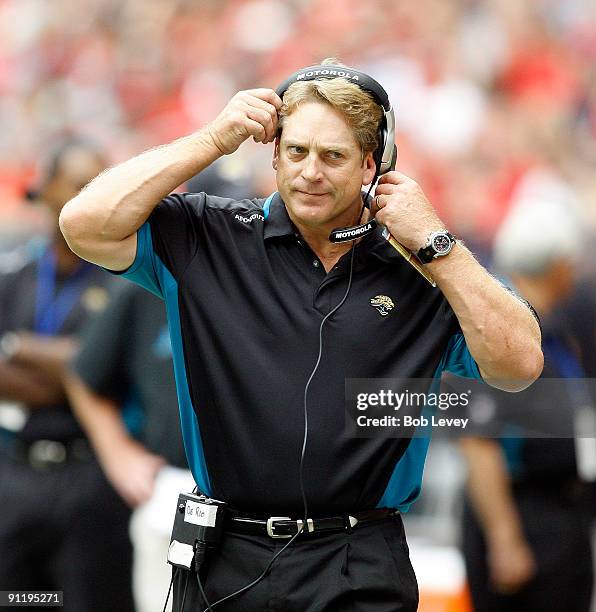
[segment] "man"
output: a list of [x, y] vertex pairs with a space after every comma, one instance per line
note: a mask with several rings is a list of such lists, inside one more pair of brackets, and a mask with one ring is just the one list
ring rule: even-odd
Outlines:
[[[520, 438], [524, 431], [518, 423], [516, 438], [502, 429], [500, 439], [468, 438], [461, 441], [461, 448], [469, 464], [468, 497], [463, 519], [463, 548], [474, 608], [481, 612], [589, 611], [593, 579], [590, 527], [592, 508], [589, 504], [590, 486], [582, 477], [582, 462], [594, 463], [594, 448], [585, 457], [568, 432], [558, 427], [548, 439], [534, 437]], [[544, 418], [562, 420], [565, 425], [573, 424], [574, 412], [585, 404], [575, 396], [590, 401], [583, 393], [588, 390], [578, 379], [584, 376], [574, 345], [557, 316], [557, 308], [573, 291], [575, 270], [583, 241], [579, 226], [570, 209], [556, 202], [525, 199], [513, 210], [495, 237], [495, 263], [517, 290], [536, 307], [542, 319], [545, 362], [543, 378], [563, 379], [548, 388], [548, 400], [532, 388], [512, 398], [495, 394], [493, 400], [502, 410], [536, 410], [531, 427], [539, 432], [545, 425]]]
[[0, 401], [14, 404], [12, 414], [21, 414], [20, 420], [3, 421], [10, 429], [1, 429], [0, 460], [0, 585], [3, 590], [61, 590], [64, 594], [64, 609], [74, 612], [92, 612], [133, 609], [130, 582], [131, 549], [127, 532], [128, 510], [106, 481], [66, 400], [62, 380], [68, 363], [76, 350], [78, 333], [85, 321], [105, 307], [109, 301], [108, 286], [115, 284], [109, 276], [75, 256], [56, 227], [61, 207], [78, 192], [83, 185], [105, 168], [104, 158], [92, 145], [76, 140], [67, 140], [53, 154], [45, 180], [37, 196], [50, 210], [54, 231], [41, 257], [0, 278]]
[[[463, 339], [488, 382], [500, 380], [510, 389], [522, 389], [538, 376], [542, 366], [539, 327], [528, 308], [494, 281], [461, 244], [428, 265], [443, 294], [433, 288], [375, 232], [356, 245], [329, 242], [330, 230], [364, 221], [361, 187], [371, 182], [377, 171], [374, 155], [383, 111], [371, 93], [341, 78], [307, 80], [289, 85], [282, 101], [272, 89], [256, 89], [237, 93], [216, 120], [195, 134], [132, 159], [94, 181], [62, 211], [61, 227], [72, 249], [85, 258], [134, 279], [165, 298], [172, 335], [183, 435], [191, 468], [200, 491], [226, 502], [235, 511], [206, 575], [206, 599], [212, 603], [255, 580], [287, 540], [278, 537], [301, 534], [256, 585], [221, 605], [222, 610], [251, 609], [292, 610], [322, 609], [416, 610], [417, 589], [397, 508], [405, 510], [417, 495], [426, 448], [424, 441], [351, 439], [343, 435], [345, 378], [429, 376], [442, 367], [476, 370]], [[223, 155], [231, 154], [250, 136], [260, 143], [275, 142], [273, 160], [279, 192], [266, 200], [229, 201], [204, 195], [166, 197], [176, 186]], [[426, 245], [429, 234], [445, 228], [415, 182], [395, 171], [382, 176], [373, 213], [411, 251]], [[181, 610], [205, 607], [196, 578], [176, 572], [175, 601]], [[385, 317], [371, 306], [371, 299], [381, 295], [396, 306]]]

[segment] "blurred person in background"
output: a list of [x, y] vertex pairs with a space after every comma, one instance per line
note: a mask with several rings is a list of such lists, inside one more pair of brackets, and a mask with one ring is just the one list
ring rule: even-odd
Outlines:
[[[172, 364], [172, 349], [163, 301], [133, 285], [122, 289], [103, 313], [90, 322], [83, 335], [80, 350], [71, 367], [68, 386], [69, 397], [78, 418], [92, 443], [107, 478], [121, 496], [134, 510], [131, 518], [130, 531], [134, 551], [133, 588], [137, 612], [162, 612], [171, 576], [167, 555], [170, 540], [172, 515], [180, 491], [191, 491], [195, 483], [187, 466], [179, 424], [178, 407]], [[232, 198], [251, 193], [252, 187], [247, 180], [234, 176], [221, 164], [215, 164], [188, 181], [187, 187], [190, 192], [200, 191]], [[137, 435], [131, 434], [123, 407], [135, 402], [142, 413], [142, 425]]]
[[[399, 511], [406, 510], [418, 495], [428, 440], [355, 440], [343, 434], [346, 376], [432, 375], [443, 370], [466, 371], [491, 383], [504, 380], [511, 391], [527, 387], [542, 369], [539, 327], [530, 309], [496, 282], [461, 244], [449, 235], [417, 183], [396, 171], [382, 175], [374, 204], [362, 200], [362, 186], [374, 183], [382, 163], [372, 154], [381, 144], [379, 133], [383, 112], [377, 97], [342, 77], [343, 67], [326, 78], [298, 80], [304, 73], [292, 75], [283, 102], [275, 91], [264, 88], [238, 92], [212, 123], [195, 133], [124, 162], [88, 185], [63, 211], [59, 222], [72, 248], [90, 260], [120, 273], [165, 299], [171, 328], [182, 424], [191, 469], [200, 491], [229, 503], [228, 520], [218, 549], [209, 562], [204, 596], [199, 573], [174, 572], [174, 608], [191, 610], [246, 586], [263, 572], [261, 581], [224, 609], [291, 609], [416, 610], [418, 594]], [[247, 139], [274, 144], [272, 162], [279, 191], [264, 199], [234, 201], [201, 194], [170, 194], [179, 184], [224, 155], [232, 154]], [[432, 231], [439, 232], [450, 248], [426, 260], [440, 290], [436, 290], [391, 248], [376, 230], [356, 245], [329, 241], [332, 229], [370, 220], [367, 203], [380, 224], [386, 224], [399, 240], [422, 257]], [[317, 409], [312, 410], [308, 445], [303, 441], [305, 400], [311, 380]], [[276, 539], [302, 536], [270, 573], [267, 568], [280, 548]], [[386, 316], [370, 306], [379, 293], [394, 311]], [[397, 309], [386, 292], [401, 299]]]
[[575, 290], [568, 300], [562, 303], [557, 312], [557, 319], [560, 323], [561, 329], [570, 331], [573, 341], [581, 355], [581, 361], [587, 377], [596, 379], [596, 274], [592, 271], [580, 279]]
[[[479, 612], [589, 612], [593, 578], [590, 524], [593, 509], [590, 504], [593, 483], [587, 482], [591, 468], [584, 470], [585, 461], [593, 466], [596, 455], [592, 447], [592, 457], [585, 456], [570, 434], [561, 433], [550, 439], [536, 437], [464, 438], [459, 445], [468, 463], [467, 499], [463, 517], [463, 549], [474, 608]], [[558, 380], [556, 396], [548, 402], [571, 423], [578, 403], [571, 386], [582, 384], [576, 380], [585, 376], [576, 342], [556, 309], [572, 294], [585, 241], [578, 218], [568, 202], [549, 200], [549, 191], [526, 196], [515, 204], [496, 236], [494, 251], [495, 264], [519, 294], [535, 305], [542, 319], [545, 365], [542, 378], [571, 379], [568, 384]], [[527, 410], [537, 399], [530, 388], [511, 399], [494, 396], [495, 401], [513, 402], [520, 411]], [[592, 312], [592, 333], [594, 329], [594, 316]], [[594, 351], [594, 335], [590, 339]]]
[[64, 609], [73, 612], [127, 611], [133, 608], [131, 589], [131, 546], [127, 531], [129, 510], [106, 480], [80, 427], [70, 410], [62, 380], [67, 366], [76, 350], [82, 325], [108, 305], [114, 279], [98, 268], [80, 259], [71, 252], [58, 229], [58, 216], [64, 204], [107, 165], [103, 156], [92, 144], [70, 138], [58, 146], [50, 159], [47, 174], [35, 198], [51, 212], [52, 234], [40, 258], [28, 262], [20, 269], [0, 277], [0, 401], [13, 404], [5, 414], [12, 414], [13, 419], [4, 419], [0, 447], [0, 589], [59, 590], [64, 591]]

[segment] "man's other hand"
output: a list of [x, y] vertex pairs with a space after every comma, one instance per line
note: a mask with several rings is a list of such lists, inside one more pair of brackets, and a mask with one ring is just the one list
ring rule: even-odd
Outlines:
[[237, 150], [242, 143], [251, 136], [257, 142], [267, 143], [275, 141], [278, 119], [278, 112], [281, 107], [282, 102], [278, 95], [271, 89], [261, 88], [237, 92], [215, 120], [209, 124], [208, 131], [215, 145], [222, 154], [230, 154]]
[[426, 244], [428, 238], [432, 232], [445, 229], [445, 225], [441, 221], [419, 185], [412, 179], [396, 171], [392, 171], [382, 176], [375, 191], [375, 197], [372, 209], [376, 219], [380, 223], [387, 226], [392, 235], [402, 244], [415, 253]]

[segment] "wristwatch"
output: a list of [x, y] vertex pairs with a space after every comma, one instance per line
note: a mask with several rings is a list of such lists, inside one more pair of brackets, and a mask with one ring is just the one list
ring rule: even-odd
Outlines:
[[425, 246], [424, 246], [417, 252], [417, 256], [420, 261], [425, 264], [429, 263], [434, 259], [448, 255], [452, 249], [456, 241], [452, 234], [445, 230], [434, 232], [430, 235]]

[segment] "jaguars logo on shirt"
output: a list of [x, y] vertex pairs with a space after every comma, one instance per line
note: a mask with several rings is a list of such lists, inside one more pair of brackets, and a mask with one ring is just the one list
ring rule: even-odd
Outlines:
[[388, 315], [390, 311], [394, 308], [394, 304], [392, 300], [388, 296], [382, 295], [378, 295], [370, 299], [370, 304], [378, 311], [380, 315], [384, 317]]

